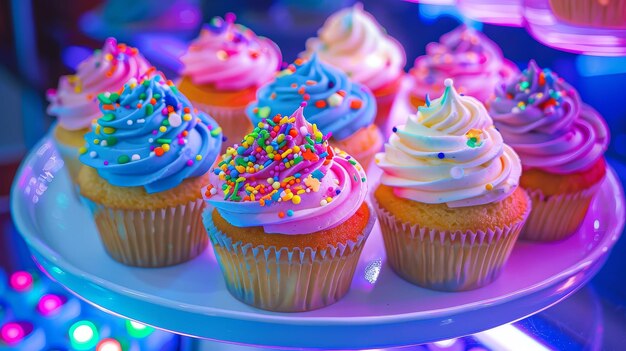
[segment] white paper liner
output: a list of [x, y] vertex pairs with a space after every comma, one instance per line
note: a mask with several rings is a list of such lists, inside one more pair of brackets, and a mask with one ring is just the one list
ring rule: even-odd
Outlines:
[[210, 212], [205, 211], [204, 220], [217, 260], [220, 265], [229, 293], [242, 302], [261, 309], [279, 312], [297, 312], [314, 310], [335, 303], [347, 293], [350, 287], [362, 249], [376, 219], [375, 213], [370, 207], [370, 219], [363, 232], [356, 240], [334, 246], [329, 244], [327, 249], [320, 250], [311, 247], [290, 249], [286, 248], [255, 246], [238, 241], [233, 243], [230, 237], [215, 227]]
[[390, 267], [402, 278], [414, 284], [431, 289], [445, 291], [462, 291], [476, 289], [489, 284], [497, 278], [508, 259], [531, 208], [529, 199], [527, 210], [519, 221], [503, 227], [481, 231], [454, 232], [440, 231], [402, 222], [389, 212], [380, 206], [372, 194], [371, 199], [377, 213]]
[[221, 154], [225, 152], [227, 147], [240, 143], [245, 135], [252, 131], [253, 128], [250, 120], [246, 114], [246, 107], [226, 107], [212, 106], [193, 101], [193, 106], [210, 115], [218, 124], [222, 129], [223, 136], [227, 138], [222, 144]]
[[80, 168], [82, 164], [79, 160], [79, 149], [75, 147], [68, 145], [64, 144], [56, 139], [57, 138], [53, 138], [55, 146], [64, 163], [64, 165], [67, 170], [71, 180], [75, 184], [77, 184], [77, 180]]
[[533, 205], [533, 209], [520, 235], [521, 240], [541, 241], [545, 242], [562, 240], [576, 233], [585, 218], [588, 208], [603, 180], [580, 192], [557, 195], [545, 196], [540, 189], [526, 189], [531, 199]]
[[160, 267], [176, 265], [193, 259], [204, 251], [208, 243], [208, 239], [202, 221], [202, 212], [205, 207], [204, 199], [199, 199], [178, 206], [154, 210], [126, 210], [109, 208], [82, 196], [83, 203], [87, 205], [94, 218], [103, 244], [109, 255], [115, 260], [128, 266], [147, 267]]

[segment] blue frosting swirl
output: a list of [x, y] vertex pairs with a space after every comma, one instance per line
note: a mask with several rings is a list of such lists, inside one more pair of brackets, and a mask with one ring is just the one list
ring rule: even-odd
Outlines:
[[278, 114], [288, 115], [299, 107], [302, 102], [308, 100], [305, 110], [308, 122], [317, 125], [319, 129], [331, 133], [336, 140], [344, 140], [360, 129], [371, 125], [374, 121], [376, 113], [375, 97], [367, 87], [350, 81], [346, 74], [331, 66], [322, 63], [315, 54], [307, 61], [300, 59], [286, 69], [278, 73], [277, 78], [272, 82], [260, 88], [257, 93], [257, 100], [247, 107], [247, 114], [255, 126], [263, 119]]
[[86, 165], [95, 168], [100, 176], [113, 185], [122, 187], [143, 186], [148, 193], [161, 192], [175, 187], [187, 178], [201, 176], [207, 172], [219, 154], [222, 140], [221, 129], [212, 118], [195, 110], [187, 98], [178, 91], [171, 81], [166, 81], [159, 74], [151, 78], [145, 78], [139, 82], [133, 78], [126, 83], [120, 93], [104, 93], [99, 95], [100, 107], [103, 114], [94, 124], [91, 132], [85, 135], [87, 146], [81, 150], [80, 161]]

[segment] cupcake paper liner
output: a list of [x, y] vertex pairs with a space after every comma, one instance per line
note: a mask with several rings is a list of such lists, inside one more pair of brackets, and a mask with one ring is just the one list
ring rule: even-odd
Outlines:
[[193, 101], [193, 106], [210, 115], [218, 124], [222, 129], [223, 136], [227, 138], [222, 144], [221, 154], [225, 152], [227, 147], [235, 144], [239, 144], [245, 135], [247, 135], [253, 128], [250, 120], [246, 114], [246, 106], [240, 107], [225, 107], [213, 106]]
[[494, 281], [500, 274], [511, 253], [523, 225], [530, 211], [530, 205], [520, 221], [505, 226], [481, 231], [452, 232], [423, 228], [418, 225], [403, 222], [380, 206], [372, 195], [372, 201], [377, 212], [389, 264], [392, 269], [402, 278], [414, 284], [431, 289], [445, 291], [462, 291], [480, 288]]
[[158, 267], [171, 266], [191, 260], [203, 252], [208, 244], [207, 236], [202, 223], [202, 212], [205, 207], [204, 199], [200, 199], [184, 204], [173, 207], [154, 210], [128, 210], [109, 208], [82, 196], [82, 201], [86, 204], [92, 214], [98, 229], [101, 239], [108, 254], [117, 261], [128, 266], [147, 267]]
[[205, 211], [205, 222], [217, 260], [220, 265], [229, 292], [237, 299], [244, 303], [261, 309], [279, 312], [297, 312], [314, 310], [334, 303], [344, 296], [349, 290], [363, 246], [372, 228], [376, 218], [373, 212], [370, 212], [370, 219], [363, 233], [358, 236], [356, 241], [349, 241], [345, 244], [330, 245], [325, 249], [317, 249], [309, 247], [292, 249], [286, 248], [255, 246], [249, 243], [235, 242], [226, 234], [215, 227], [210, 212]]
[[588, 208], [602, 181], [587, 189], [574, 193], [549, 196], [545, 196], [541, 190], [537, 189], [526, 189], [532, 201], [533, 210], [530, 215], [520, 235], [521, 240], [543, 241], [545, 242], [562, 240], [576, 233], [585, 218]]
[[549, 3], [555, 16], [564, 21], [577, 25], [582, 25], [591, 26], [599, 28], [618, 28], [622, 29], [626, 28], [626, 0], [612, 0], [608, 1], [588, 0], [549, 0]]
[[63, 160], [64, 164], [73, 183], [77, 185], [77, 180], [80, 168], [82, 165], [79, 159], [79, 149], [65, 144], [53, 138], [55, 146], [59, 154]]

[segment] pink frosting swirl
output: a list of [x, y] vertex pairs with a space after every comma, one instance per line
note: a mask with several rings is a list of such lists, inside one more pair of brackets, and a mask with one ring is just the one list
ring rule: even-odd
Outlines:
[[60, 77], [58, 89], [48, 89], [47, 96], [50, 104], [47, 110], [48, 114], [57, 117], [59, 125], [68, 130], [78, 130], [90, 127], [93, 120], [98, 118], [102, 115], [96, 95], [106, 91], [116, 91], [123, 87], [126, 82], [132, 78], [138, 79], [149, 71], [151, 67], [150, 63], [134, 48], [122, 43], [118, 44], [115, 38], [107, 38], [101, 50], [95, 50], [91, 56], [79, 64], [76, 74]]
[[515, 81], [496, 89], [496, 97], [490, 104], [490, 112], [495, 123], [504, 137], [506, 143], [512, 146], [521, 158], [524, 169], [538, 168], [551, 173], [566, 174], [586, 170], [593, 166], [606, 150], [609, 142], [609, 133], [606, 123], [596, 111], [582, 102], [576, 90], [553, 72], [547, 69], [540, 69], [535, 62], [531, 61], [527, 69], [522, 72]]
[[238, 145], [228, 150], [210, 176], [210, 185], [203, 189], [204, 198], [216, 208], [220, 215], [231, 224], [238, 227], [262, 226], [267, 233], [292, 234], [308, 234], [338, 226], [352, 216], [363, 203], [367, 192], [365, 173], [357, 161], [339, 150], [329, 147], [326, 137], [304, 119], [301, 106], [291, 117], [278, 116], [264, 121]]
[[439, 42], [429, 43], [426, 47], [426, 54], [417, 58], [410, 73], [414, 81], [413, 94], [424, 97], [428, 94], [437, 96], [443, 93], [444, 88], [443, 81], [448, 78], [453, 78], [458, 91], [463, 94], [471, 95], [484, 103], [491, 97], [496, 86], [514, 76], [518, 71], [517, 67], [511, 62], [503, 58], [502, 52], [498, 46], [482, 33], [463, 25], [441, 37]]
[[218, 89], [229, 90], [238, 90], [250, 87], [259, 86], [271, 80], [280, 66], [282, 58], [279, 48], [275, 43], [265, 37], [259, 37], [250, 29], [242, 25], [234, 23], [235, 19], [234, 14], [230, 13], [225, 16], [225, 20], [216, 16], [201, 32], [199, 37], [192, 42], [186, 54], [180, 58], [184, 65], [182, 75], [190, 77], [194, 84], [214, 84]]

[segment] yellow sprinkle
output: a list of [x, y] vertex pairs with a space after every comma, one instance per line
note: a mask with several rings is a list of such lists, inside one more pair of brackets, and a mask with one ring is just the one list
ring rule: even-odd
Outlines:
[[87, 152], [87, 148], [83, 146], [84, 147], [80, 147], [79, 150], [79, 152], [81, 155], [86, 153]]
[[329, 204], [332, 200], [332, 198], [331, 197], [327, 197], [326, 200]]
[[293, 152], [296, 153], [300, 152], [300, 147], [296, 145], [296, 146], [293, 147]]
[[238, 172], [241, 173], [245, 173], [246, 169], [245, 167], [239, 165], [235, 167]]
[[250, 196], [251, 201], [255, 201], [255, 197], [254, 193], [251, 193]]
[[485, 189], [489, 191], [493, 189], [493, 185], [491, 183], [487, 183], [489, 184], [486, 184]]
[[183, 116], [183, 120], [186, 121], [190, 121], [192, 118], [193, 117], [189, 114], [184, 114]]
[[280, 187], [280, 183], [276, 181], [276, 182], [273, 183], [272, 186], [274, 189], [279, 189]]
[[94, 131], [96, 135], [99, 135], [100, 133], [101, 127], [98, 123], [98, 125], [96, 125], [96, 127], [95, 131]]
[[284, 142], [285, 136], [284, 134], [280, 134], [279, 136], [278, 134], [277, 141], [279, 143], [281, 143], [283, 140]]
[[289, 149], [287, 150], [281, 154], [282, 159], [283, 158], [287, 158], [286, 157], [293, 152], [293, 150], [291, 149]]
[[300, 196], [297, 195], [293, 196], [292, 201], [292, 202], [297, 205], [298, 204], [302, 201], [301, 200]]
[[160, 126], [159, 131], [163, 133], [167, 131], [167, 128], [164, 126]]
[[162, 146], [161, 146], [164, 151], [166, 152], [170, 150], [170, 145], [168, 144], [162, 144]]
[[93, 142], [94, 144], [98, 145], [100, 142], [100, 140], [98, 139], [94, 139]]
[[288, 201], [293, 199], [291, 198], [294, 198], [294, 195], [290, 192], [286, 193], [284, 197], [284, 201]]
[[268, 145], [266, 148], [266, 153], [268, 153], [268, 154], [273, 152], [274, 149], [273, 148], [271, 145]]
[[104, 127], [103, 129], [103, 133], [106, 134], [111, 134], [115, 133], [116, 129], [111, 127]]
[[236, 181], [237, 182], [241, 182], [245, 181], [245, 177], [238, 177]]
[[305, 191], [307, 190], [302, 189], [296, 192], [298, 193], [296, 194], [300, 195], [307, 192]]
[[202, 159], [202, 155], [196, 155], [196, 157], [195, 157], [197, 161], [201, 161]]

